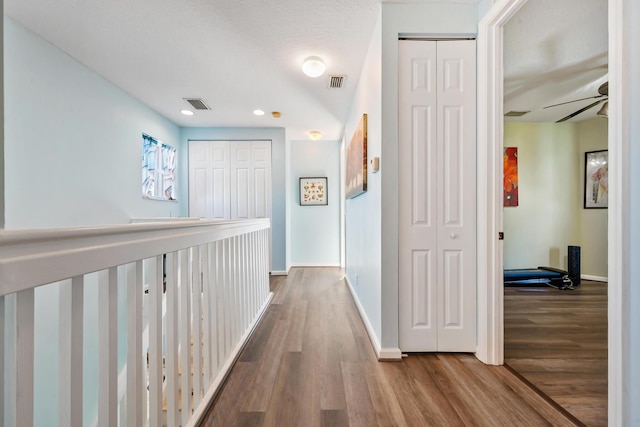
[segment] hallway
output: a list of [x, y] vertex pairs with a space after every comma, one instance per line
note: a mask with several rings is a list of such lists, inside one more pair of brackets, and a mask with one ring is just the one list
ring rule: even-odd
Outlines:
[[400, 362], [378, 362], [340, 269], [336, 268], [295, 268], [286, 276], [271, 277], [271, 288], [275, 295], [269, 308], [232, 370], [224, 386], [204, 419], [203, 426], [490, 426], [570, 426], [575, 424], [523, 383], [506, 368], [482, 365], [472, 354], [431, 354], [411, 355]]

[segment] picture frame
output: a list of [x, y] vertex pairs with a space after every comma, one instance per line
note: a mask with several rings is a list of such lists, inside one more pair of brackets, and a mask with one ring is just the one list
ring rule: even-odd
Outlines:
[[604, 209], [608, 208], [608, 150], [599, 150], [595, 151], [585, 152], [584, 185], [584, 209]]
[[327, 177], [299, 177], [299, 184], [300, 206], [309, 206], [328, 205], [328, 181]]
[[351, 139], [346, 151], [346, 198], [350, 199], [358, 196], [367, 191], [367, 114], [364, 113]]

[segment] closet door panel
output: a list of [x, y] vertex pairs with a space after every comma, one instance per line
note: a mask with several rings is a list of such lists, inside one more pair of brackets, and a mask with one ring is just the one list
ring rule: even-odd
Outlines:
[[437, 155], [438, 159], [438, 264], [440, 276], [439, 285], [443, 287], [439, 294], [438, 351], [475, 351], [476, 345], [476, 162], [476, 125], [475, 41], [439, 41], [437, 45], [438, 55], [437, 77], [438, 83]]
[[399, 92], [399, 147], [400, 162], [399, 175], [399, 332], [400, 348], [404, 351], [437, 351], [437, 277], [436, 164], [436, 113], [437, 109], [436, 70], [436, 42], [402, 41], [400, 45]]

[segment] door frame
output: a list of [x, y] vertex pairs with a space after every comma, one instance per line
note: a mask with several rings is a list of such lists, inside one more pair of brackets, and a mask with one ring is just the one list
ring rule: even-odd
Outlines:
[[[492, 7], [478, 24], [478, 150], [477, 154], [478, 194], [478, 346], [476, 355], [483, 363], [498, 365], [504, 361], [504, 302], [502, 277], [503, 271], [503, 244], [498, 238], [498, 232], [502, 231], [502, 159], [504, 123], [503, 118], [503, 27], [528, 0], [494, 0]], [[631, 404], [628, 393], [624, 391], [624, 377], [628, 374], [629, 362], [623, 351], [623, 344], [629, 342], [629, 307], [623, 304], [625, 289], [629, 285], [628, 264], [624, 255], [628, 246], [628, 218], [629, 202], [627, 181], [629, 168], [625, 160], [629, 151], [628, 130], [630, 119], [625, 105], [629, 105], [630, 95], [622, 89], [630, 78], [623, 66], [628, 44], [627, 28], [624, 17], [626, 0], [608, 0], [609, 37], [609, 71], [610, 93], [608, 132], [609, 139], [610, 185], [608, 238], [608, 319], [608, 413], [609, 425], [623, 425]]]

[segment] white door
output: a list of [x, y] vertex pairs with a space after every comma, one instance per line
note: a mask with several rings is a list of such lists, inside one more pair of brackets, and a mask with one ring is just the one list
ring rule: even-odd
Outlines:
[[189, 141], [189, 216], [210, 219], [233, 219], [270, 218], [271, 212], [271, 141]]
[[473, 352], [476, 348], [476, 131], [475, 41], [399, 41], [399, 305], [399, 340], [401, 351], [452, 351]]
[[229, 141], [190, 141], [189, 146], [189, 216], [211, 219], [221, 219], [230, 218], [230, 176]]

